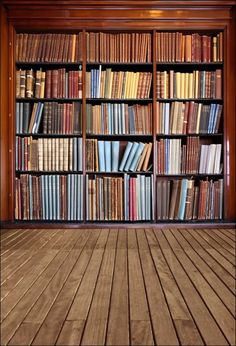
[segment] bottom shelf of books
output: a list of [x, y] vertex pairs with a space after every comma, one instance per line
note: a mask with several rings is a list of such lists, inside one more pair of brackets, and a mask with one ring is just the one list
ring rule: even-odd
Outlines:
[[154, 190], [153, 174], [149, 173], [141, 174], [129, 173], [96, 174], [90, 173], [85, 176], [81, 174], [27, 174], [18, 174], [15, 180], [15, 220], [24, 220], [61, 221], [92, 222], [100, 221], [123, 222], [177, 222], [191, 222], [209, 220], [223, 220], [223, 179], [214, 178], [212, 179], [206, 178], [166, 177], [157, 177]]

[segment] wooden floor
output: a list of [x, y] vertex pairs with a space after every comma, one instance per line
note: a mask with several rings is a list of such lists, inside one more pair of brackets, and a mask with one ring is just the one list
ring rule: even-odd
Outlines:
[[163, 345], [235, 345], [235, 231], [227, 229], [155, 229], [126, 229], [96, 230], [83, 229], [51, 230], [4, 230], [1, 234], [1, 345]]

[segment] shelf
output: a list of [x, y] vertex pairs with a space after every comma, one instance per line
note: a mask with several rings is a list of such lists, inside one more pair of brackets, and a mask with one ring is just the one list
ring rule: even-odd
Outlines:
[[61, 175], [78, 174], [82, 174], [82, 171], [36, 171], [26, 170], [28, 171], [22, 170], [16, 170], [16, 174], [25, 174], [42, 175]]
[[86, 66], [87, 66], [91, 67], [96, 66], [96, 67], [100, 65], [103, 66], [123, 66], [121, 67], [128, 66], [137, 66], [135, 67], [144, 66], [151, 66], [154, 64], [151, 62], [86, 62]]
[[86, 174], [89, 175], [122, 175], [126, 174], [131, 175], [150, 175], [154, 173], [152, 171], [144, 172], [129, 172], [131, 171], [127, 172], [122, 172], [124, 171], [120, 172], [121, 171], [113, 172], [108, 172], [92, 171], [86, 171]]
[[171, 102], [178, 101], [180, 102], [185, 101], [189, 101], [189, 102], [193, 101], [197, 103], [204, 102], [210, 102], [215, 103], [219, 102], [219, 103], [223, 102], [223, 99], [209, 98], [164, 98], [156, 98], [156, 102]]
[[212, 177], [223, 178], [223, 174], [192, 174], [188, 173], [184, 174], [158, 174], [157, 172], [156, 176], [157, 178], [162, 177], [177, 177], [186, 178], [184, 177], [202, 178]]
[[17, 67], [30, 67], [28, 66], [36, 67], [47, 67], [52, 66], [61, 67], [76, 67], [82, 65], [82, 61], [78, 62], [38, 62], [40, 61], [34, 62], [21, 62], [17, 61], [16, 64]]
[[192, 134], [157, 134], [156, 137], [163, 138], [168, 138], [185, 137], [183, 138], [188, 137], [221, 137], [224, 135], [221, 133], [206, 134], [200, 133], [194, 134], [190, 133]]
[[130, 99], [126, 98], [126, 99], [104, 98], [86, 98], [86, 102], [91, 103], [95, 102], [98, 103], [116, 103], [114, 102], [121, 103], [141, 103], [152, 102], [153, 100], [152, 98], [140, 99]]
[[86, 138], [98, 138], [116, 139], [132, 138], [145, 139], [152, 139], [153, 137], [153, 135], [149, 134], [86, 134]]
[[33, 133], [16, 133], [16, 136], [21, 137], [29, 137], [44, 138], [57, 138], [78, 137], [82, 137], [82, 133], [80, 134], [49, 134]]
[[200, 67], [207, 67], [207, 68], [212, 66], [213, 67], [221, 67], [223, 66], [223, 62], [219, 61], [220, 62], [156, 62], [157, 70], [158, 68], [158, 66], [164, 67], [166, 66], [170, 67], [169, 66], [177, 67], [175, 66], [186, 67], [195, 67], [193, 68]]
[[74, 102], [82, 102], [82, 99], [80, 98], [16, 98], [16, 102], [27, 102], [31, 103], [42, 102], [61, 102], [65, 103]]

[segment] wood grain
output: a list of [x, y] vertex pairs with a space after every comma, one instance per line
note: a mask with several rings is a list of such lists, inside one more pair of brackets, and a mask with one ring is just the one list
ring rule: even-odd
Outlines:
[[[1, 345], [160, 345], [194, 345], [235, 345], [235, 282], [229, 270], [233, 264], [228, 261], [228, 250], [232, 249], [232, 240], [233, 232], [229, 232], [230, 236], [218, 229], [196, 231], [192, 229], [108, 229], [46, 230], [27, 232], [23, 232], [18, 240], [19, 232], [9, 231], [9, 237], [6, 231], [1, 241], [13, 254], [8, 258], [11, 264], [5, 272], [5, 280], [2, 285], [1, 336]], [[13, 266], [14, 258], [19, 259], [19, 268]], [[29, 250], [24, 243], [24, 239], [28, 242]], [[220, 252], [224, 248], [224, 255]]]

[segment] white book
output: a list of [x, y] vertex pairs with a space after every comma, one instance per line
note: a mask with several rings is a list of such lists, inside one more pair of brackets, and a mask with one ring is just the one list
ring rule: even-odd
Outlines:
[[215, 159], [213, 173], [216, 174], [220, 174], [220, 162], [221, 156], [222, 144], [216, 144]]
[[124, 169], [124, 171], [128, 171], [129, 170], [132, 163], [133, 159], [135, 156], [137, 150], [139, 146], [139, 143], [135, 142], [134, 142], [131, 150], [127, 159]]
[[106, 171], [105, 166], [105, 150], [104, 141], [99, 141], [97, 142], [98, 146], [98, 153], [99, 167], [99, 171], [104, 172]]
[[131, 171], [136, 171], [138, 162], [139, 162], [140, 157], [144, 149], [145, 145], [144, 143], [139, 143], [137, 150], [134, 157], [133, 158], [132, 162], [129, 169]]
[[112, 159], [112, 171], [114, 172], [118, 171], [119, 161], [119, 148], [120, 144], [119, 141], [112, 141], [111, 146], [112, 155], [111, 153]]
[[111, 141], [105, 141], [104, 143], [105, 159], [105, 171], [107, 172], [111, 172]]
[[201, 145], [200, 153], [200, 157], [199, 172], [200, 174], [204, 174], [206, 171], [206, 160], [207, 150], [208, 152], [207, 147], [207, 145]]
[[206, 161], [206, 173], [209, 174], [210, 174], [214, 173], [214, 166], [216, 150], [216, 144], [212, 144], [208, 146], [208, 149]]
[[121, 162], [119, 167], [119, 171], [123, 171], [125, 165], [130, 152], [133, 145], [133, 143], [132, 142], [128, 142], [125, 149]]

